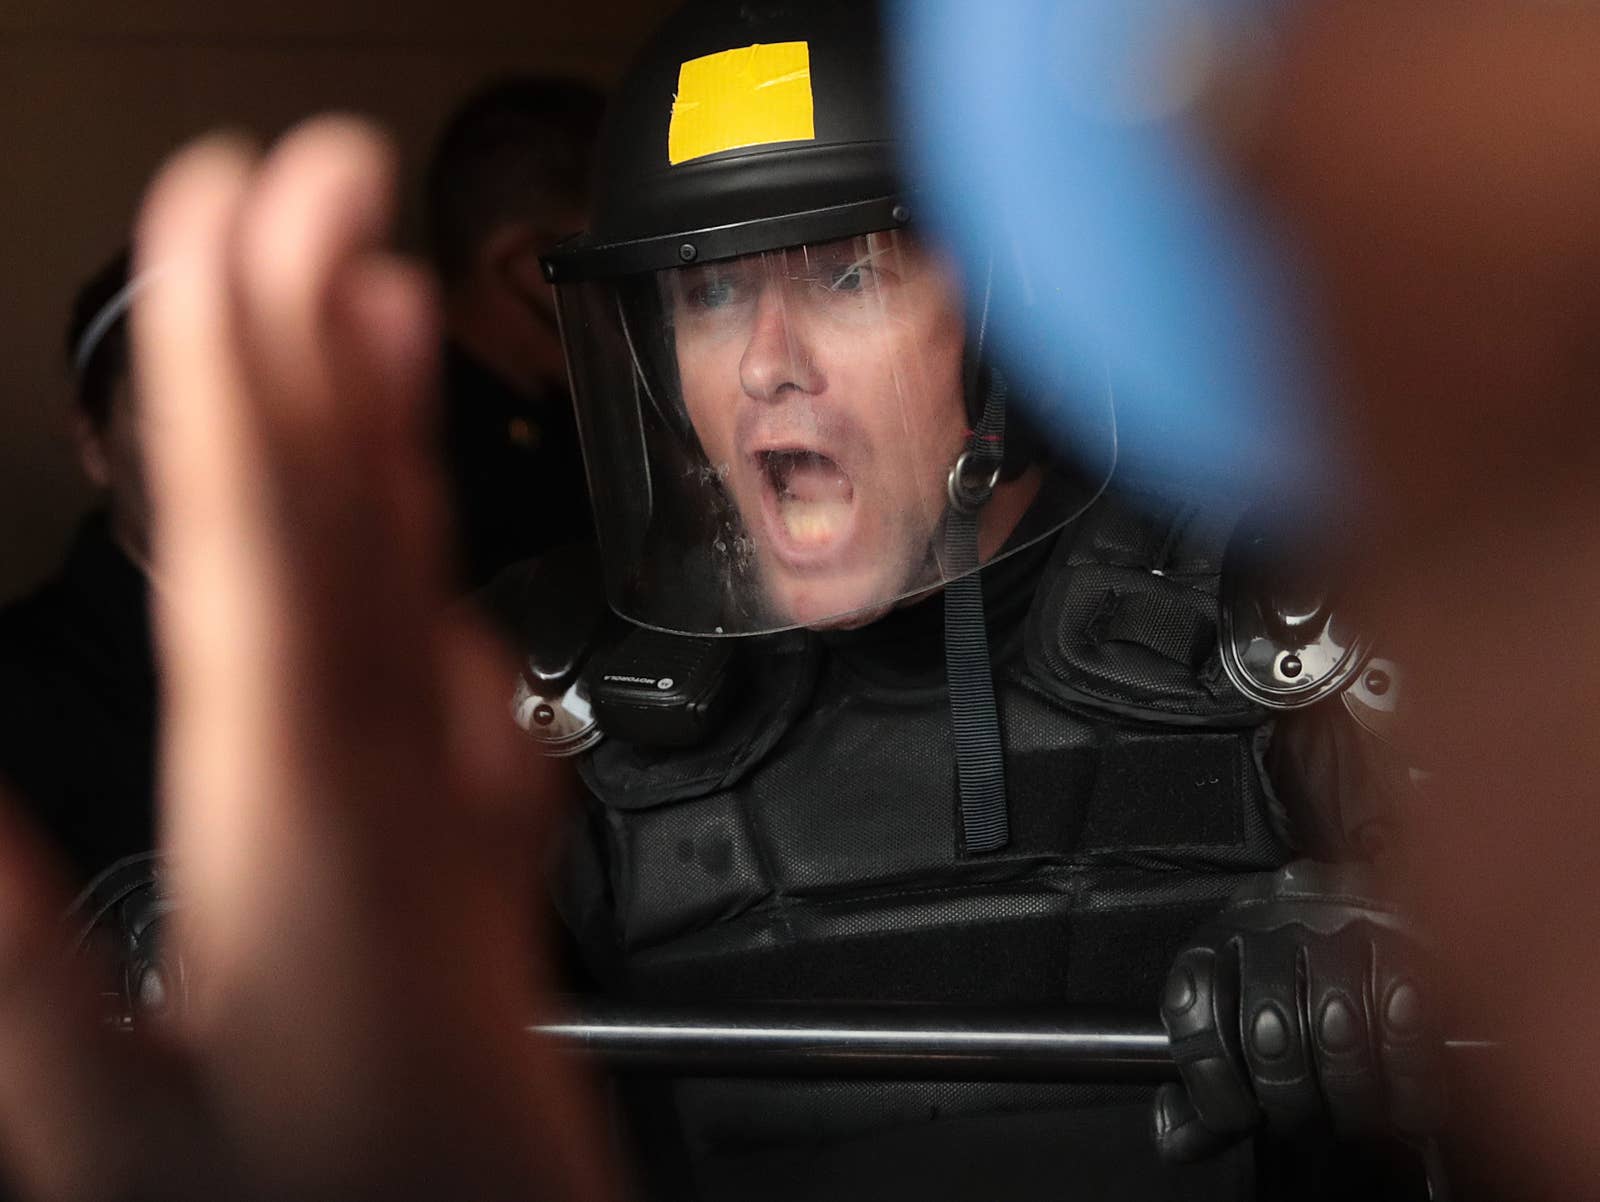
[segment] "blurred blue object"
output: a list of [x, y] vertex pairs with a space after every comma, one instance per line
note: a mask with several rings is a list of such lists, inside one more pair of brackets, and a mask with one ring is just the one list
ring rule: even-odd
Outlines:
[[1263, 10], [1256, 0], [898, 0], [892, 10], [900, 99], [912, 133], [912, 175], [925, 196], [920, 209], [978, 282], [993, 255], [991, 327], [1000, 349], [1031, 386], [1044, 425], [1070, 447], [1078, 421], [1070, 399], [1113, 385], [1124, 460], [1200, 488], [1270, 491], [1286, 503], [1307, 502], [1328, 482], [1335, 456], [1318, 428], [1319, 382], [1286, 256], [1244, 206], [1193, 135], [1193, 105], [1210, 74], [1248, 43], [1239, 39]]

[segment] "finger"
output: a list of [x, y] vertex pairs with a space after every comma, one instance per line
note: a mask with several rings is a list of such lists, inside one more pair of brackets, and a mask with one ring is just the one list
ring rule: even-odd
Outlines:
[[[152, 533], [159, 578], [170, 586], [157, 596], [174, 599], [220, 593], [249, 598], [254, 581], [235, 578], [229, 551], [240, 524], [236, 498], [251, 493], [254, 480], [237, 478], [258, 460], [236, 399], [245, 388], [233, 347], [235, 339], [231, 300], [222, 264], [241, 201], [253, 172], [254, 154], [239, 140], [221, 137], [201, 141], [177, 155], [156, 178], [143, 207], [136, 236], [140, 277], [153, 281], [133, 307], [130, 318], [135, 351], [131, 362], [140, 387], [152, 503], [157, 519]], [[213, 630], [203, 625], [195, 633], [202, 637]]]
[[1241, 942], [1240, 959], [1242, 1049], [1252, 1077], [1255, 1095], [1272, 1130], [1284, 1136], [1300, 1130], [1323, 1115], [1323, 1105], [1301, 1017], [1300, 993], [1302, 986], [1303, 962], [1299, 940], [1291, 936], [1263, 933]]
[[[228, 808], [209, 803], [226, 797], [243, 807], [249, 798], [230, 794], [241, 775], [248, 779], [260, 754], [247, 733], [269, 721], [273, 706], [251, 671], [273, 659], [265, 637], [275, 607], [266, 562], [248, 550], [264, 485], [259, 437], [250, 420], [227, 263], [241, 205], [255, 171], [255, 155], [237, 140], [213, 137], [181, 152], [161, 171], [148, 194], [138, 223], [137, 246], [141, 272], [155, 280], [132, 311], [133, 358], [146, 416], [155, 575], [163, 584], [153, 595], [163, 691], [163, 821], [175, 850], [204, 843], [212, 855], [195, 861], [210, 868], [193, 882], [198, 913], [226, 913], [210, 904], [210, 882], [248, 881], [250, 837], [224, 837], [238, 819]], [[207, 949], [194, 949], [190, 962], [202, 965], [209, 957]]]
[[387, 833], [397, 837], [396, 819], [415, 817], [413, 800], [442, 801], [436, 628], [445, 597], [445, 507], [431, 457], [428, 409], [438, 331], [432, 298], [420, 272], [381, 250], [392, 183], [392, 156], [376, 133], [347, 118], [311, 121], [276, 149], [243, 207], [232, 267], [239, 300], [239, 347], [249, 378], [249, 404], [262, 431], [271, 505], [253, 532], [277, 586], [278, 730], [289, 753], [279, 763], [312, 764], [323, 778], [291, 792], [309, 802], [337, 777], [338, 812], [370, 818], [362, 803], [381, 804]]
[[[408, 622], [437, 623], [451, 585], [445, 551], [449, 541], [449, 517], [442, 474], [436, 461], [435, 385], [441, 324], [433, 291], [421, 269], [389, 253], [365, 253], [350, 264], [335, 285], [325, 342], [335, 394], [355, 432], [355, 446], [344, 456], [345, 472], [368, 497], [382, 498], [388, 512], [373, 517], [388, 528], [389, 540], [375, 562], [361, 565], [361, 578], [352, 586], [369, 595], [376, 585], [391, 599], [382, 616], [399, 627]], [[314, 477], [302, 485], [315, 488]]]
[[[382, 250], [391, 204], [393, 156], [379, 134], [351, 118], [325, 118], [306, 123], [276, 147], [242, 205], [228, 268], [238, 310], [237, 353], [248, 378], [244, 404], [261, 432], [271, 508], [260, 514], [255, 542], [274, 563], [287, 625], [297, 689], [312, 685], [305, 709], [320, 701], [313, 690], [354, 679], [357, 669], [381, 671], [399, 690], [407, 682], [418, 688], [406, 698], [412, 711], [429, 694], [422, 681], [434, 668], [426, 654], [395, 656], [387, 640], [396, 629], [412, 637], [443, 601], [443, 505], [430, 478], [423, 414], [433, 376], [438, 324], [422, 274]], [[368, 706], [337, 704], [334, 714], [365, 715], [381, 695], [368, 692]], [[382, 647], [387, 666], [361, 660]]]
[[436, 434], [435, 389], [442, 324], [432, 286], [422, 268], [390, 253], [367, 251], [353, 256], [333, 286], [324, 345], [336, 403], [346, 412], [358, 437], [356, 451], [371, 448], [366, 461], [379, 467], [402, 464], [411, 486], [406, 493], [429, 507], [420, 514], [433, 524], [428, 533], [441, 541], [445, 530], [445, 507], [439, 486], [419, 491], [417, 484], [440, 479], [434, 460]]
[[238, 297], [242, 345], [259, 389], [272, 402], [262, 415], [271, 430], [281, 436], [306, 440], [300, 451], [338, 457], [349, 449], [341, 437], [367, 433], [362, 421], [339, 422], [344, 414], [367, 418], [361, 390], [346, 393], [333, 368], [338, 344], [327, 337], [346, 268], [381, 247], [390, 229], [395, 162], [387, 141], [368, 124], [349, 117], [321, 117], [302, 124], [283, 139], [264, 165], [241, 210], [230, 279]]
[[1447, 1110], [1447, 1091], [1441, 1042], [1433, 1008], [1429, 977], [1416, 963], [1417, 952], [1393, 939], [1381, 937], [1375, 941], [1373, 995], [1378, 1021], [1377, 1052], [1388, 1091], [1390, 1119], [1397, 1130], [1410, 1134], [1434, 1134], [1442, 1128]]
[[[305, 406], [305, 395], [280, 398], [269, 383], [256, 380], [277, 497], [258, 541], [278, 563], [291, 696], [280, 713], [286, 729], [308, 721], [337, 740], [315, 737], [367, 757], [374, 742], [393, 740], [403, 753], [391, 762], [409, 774], [424, 770], [413, 753], [438, 758], [441, 711], [438, 634], [448, 591], [445, 557], [448, 512], [432, 449], [431, 397], [439, 326], [431, 294], [419, 270], [382, 251], [325, 241], [329, 253], [349, 254], [329, 285], [315, 350], [323, 362], [303, 380], [304, 389], [330, 388], [319, 416], [326, 437], [271, 434], [275, 426], [309, 423], [309, 415], [286, 419], [283, 410]], [[377, 780], [347, 791], [352, 804], [387, 791], [383, 820], [392, 825], [396, 805], [419, 792], [415, 775], [408, 790]], [[308, 169], [303, 184], [330, 205], [347, 189], [332, 187]], [[369, 185], [381, 186], [375, 163]], [[429, 799], [443, 800], [442, 784]]]
[[1195, 945], [1179, 954], [1168, 977], [1162, 1003], [1162, 1017], [1168, 1031], [1174, 1058], [1194, 1106], [1206, 1126], [1222, 1136], [1251, 1131], [1260, 1121], [1260, 1111], [1253, 1096], [1239, 1046], [1239, 966], [1236, 940], [1228, 940], [1219, 946]]
[[1344, 1139], [1369, 1135], [1380, 1129], [1387, 1113], [1374, 1045], [1374, 1025], [1370, 1005], [1371, 943], [1352, 927], [1334, 936], [1309, 942], [1305, 949], [1305, 1006], [1311, 1030], [1312, 1057], [1335, 1131]]

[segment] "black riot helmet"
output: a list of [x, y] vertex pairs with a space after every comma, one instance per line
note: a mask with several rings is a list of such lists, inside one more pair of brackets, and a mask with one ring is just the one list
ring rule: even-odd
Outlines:
[[643, 272], [894, 228], [910, 216], [902, 199], [882, 61], [882, 30], [876, 6], [870, 3], [817, 3], [812, 0], [700, 1], [682, 10], [661, 29], [614, 98], [598, 147], [592, 228], [548, 258], [552, 282]]
[[[1082, 508], [1109, 471], [1115, 434], [1106, 400], [1106, 443], [1089, 489], [1045, 489], [1030, 456], [1006, 455], [1004, 381], [984, 363], [982, 317], [969, 321], [962, 293], [985, 291], [914, 233], [915, 198], [903, 189], [878, 6], [858, 0], [700, 0], [668, 21], [625, 78], [601, 132], [591, 229], [546, 256], [545, 273], [555, 286], [612, 605], [637, 623], [686, 634], [744, 634], [800, 626], [854, 625], [976, 569], [977, 563], [1055, 530]], [[951, 521], [972, 525], [969, 552], [952, 552]]]

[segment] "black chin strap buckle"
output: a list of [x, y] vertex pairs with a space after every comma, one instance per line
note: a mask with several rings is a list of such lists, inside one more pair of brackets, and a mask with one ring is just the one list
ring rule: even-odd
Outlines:
[[947, 493], [950, 505], [955, 512], [966, 515], [976, 515], [992, 496], [1001, 474], [1001, 464], [993, 456], [976, 449], [969, 449], [960, 455], [947, 476]]

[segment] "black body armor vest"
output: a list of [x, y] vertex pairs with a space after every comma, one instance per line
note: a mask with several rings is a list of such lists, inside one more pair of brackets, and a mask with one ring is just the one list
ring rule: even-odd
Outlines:
[[[1288, 831], [1262, 764], [1269, 716], [1230, 686], [1216, 650], [1217, 567], [1229, 528], [1190, 506], [1141, 497], [1138, 509], [1105, 499], [1058, 535], [986, 569], [983, 584], [1005, 751], [1011, 841], [996, 853], [964, 852], [943, 665], [940, 598], [904, 608], [858, 632], [775, 636], [751, 648], [744, 689], [712, 740], [691, 750], [655, 750], [606, 741], [584, 763], [609, 898], [586, 938], [610, 937], [612, 955], [597, 957], [610, 989], [638, 1001], [824, 1000], [1016, 1006], [1092, 1002], [1156, 1010], [1162, 979], [1178, 946], [1243, 880], [1289, 859]], [[987, 1084], [682, 1081], [673, 1087], [697, 1191], [709, 1197], [1035, 1198], [1241, 1197], [1251, 1192], [1248, 1154], [1186, 1169], [1158, 1164], [1148, 1132], [1148, 1088]]]

